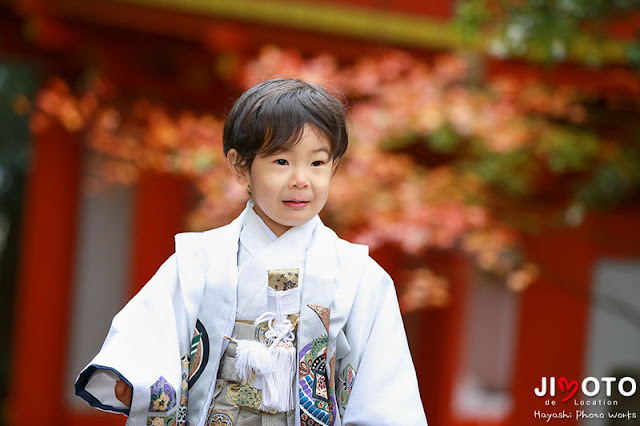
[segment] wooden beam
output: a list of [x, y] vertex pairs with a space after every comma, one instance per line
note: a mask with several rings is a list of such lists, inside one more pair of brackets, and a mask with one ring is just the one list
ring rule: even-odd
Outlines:
[[[371, 7], [358, 7], [345, 4], [275, 0], [104, 0], [110, 3], [119, 3], [192, 14], [209, 17], [274, 26], [286, 29], [301, 30], [323, 34], [391, 44], [403, 47], [436, 50], [451, 50], [468, 49], [488, 52], [489, 40], [483, 37], [472, 39], [465, 39], [457, 30], [454, 23], [427, 16], [380, 9]], [[598, 65], [627, 63], [628, 42], [614, 39], [591, 39], [585, 35], [571, 41], [567, 55], [568, 61], [593, 65], [593, 57], [598, 55]], [[524, 59], [540, 62], [539, 53], [533, 50], [523, 55]]]
[[459, 34], [448, 23], [425, 16], [333, 3], [317, 3], [297, 1], [233, 0], [108, 0], [114, 2], [163, 9], [240, 21], [246, 21], [292, 29], [302, 30], [367, 40], [384, 42], [412, 47], [447, 49], [454, 49], [460, 47], [463, 41]]

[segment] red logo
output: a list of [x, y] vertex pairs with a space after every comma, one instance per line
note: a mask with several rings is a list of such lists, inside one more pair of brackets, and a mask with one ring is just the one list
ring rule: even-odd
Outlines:
[[557, 389], [556, 388], [556, 377], [542, 377], [541, 386], [534, 389], [535, 394], [539, 397], [549, 396], [556, 397], [556, 390], [558, 389], [560, 393], [566, 394], [561, 402], [566, 402], [576, 395], [580, 389], [585, 397], [595, 397], [600, 393], [603, 388], [607, 397], [612, 397], [612, 388], [617, 386], [618, 393], [622, 396], [629, 397], [636, 393], [637, 385], [636, 381], [631, 377], [624, 377], [618, 380], [616, 377], [601, 377], [600, 379], [593, 377], [587, 377], [583, 379], [581, 383], [576, 380], [570, 380], [563, 376], [557, 378]]
[[563, 376], [559, 378], [558, 383], [561, 392], [570, 392], [561, 402], [566, 402], [577, 393], [579, 385], [577, 380], [573, 380], [569, 382], [566, 377]]

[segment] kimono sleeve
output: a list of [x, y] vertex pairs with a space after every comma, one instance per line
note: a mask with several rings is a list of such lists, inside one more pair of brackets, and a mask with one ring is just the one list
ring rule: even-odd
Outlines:
[[387, 273], [370, 258], [354, 298], [354, 304], [345, 328], [345, 333], [349, 348], [348, 354], [338, 361], [336, 391], [344, 425], [390, 425], [403, 424], [415, 426], [427, 425], [426, 419], [419, 392], [414, 366], [409, 349], [393, 283]]
[[[180, 393], [181, 373], [179, 334], [182, 309], [176, 260], [174, 254], [163, 264], [152, 278], [143, 288], [113, 319], [110, 330], [100, 351], [80, 374], [75, 384], [75, 392], [92, 406], [102, 410], [129, 415], [129, 424], [146, 424], [148, 412], [158, 412], [168, 415], [176, 406], [177, 399], [176, 390]], [[117, 379], [122, 379], [133, 388], [131, 410], [115, 398], [114, 387]], [[157, 387], [160, 391], [160, 399], [156, 398], [158, 403], [154, 406], [154, 391]]]

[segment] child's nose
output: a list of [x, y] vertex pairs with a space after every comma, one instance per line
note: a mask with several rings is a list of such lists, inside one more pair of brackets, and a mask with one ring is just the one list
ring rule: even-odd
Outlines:
[[291, 178], [291, 186], [297, 188], [303, 188], [309, 186], [309, 180], [307, 171], [302, 167], [295, 167], [293, 171]]

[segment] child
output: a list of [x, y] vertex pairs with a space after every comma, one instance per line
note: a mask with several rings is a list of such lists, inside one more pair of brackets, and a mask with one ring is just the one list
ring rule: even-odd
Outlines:
[[242, 214], [229, 225], [202, 233], [184, 233], [176, 236], [176, 251], [145, 286], [114, 319], [102, 349], [76, 380], [76, 393], [94, 407], [127, 415], [129, 425], [427, 425], [392, 280], [368, 255], [368, 248], [340, 240], [317, 216], [327, 201], [331, 179], [348, 145], [343, 104], [321, 87], [294, 79], [276, 79], [256, 85], [241, 96], [230, 111], [224, 129], [224, 152], [236, 180], [247, 188], [251, 198]]

